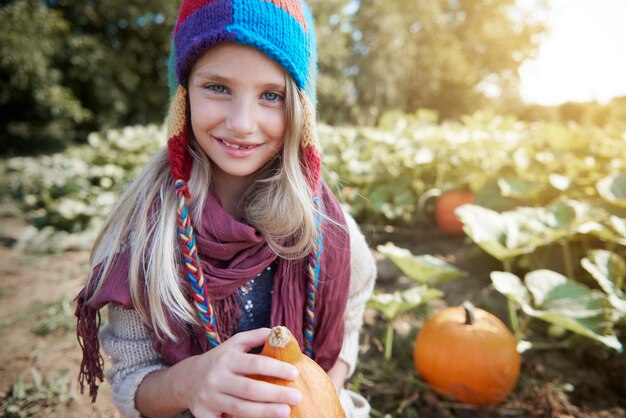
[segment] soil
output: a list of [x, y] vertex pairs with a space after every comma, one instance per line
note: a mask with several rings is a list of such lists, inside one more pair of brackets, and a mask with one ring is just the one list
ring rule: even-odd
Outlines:
[[[69, 301], [77, 294], [85, 278], [89, 254], [85, 250], [45, 256], [29, 254], [15, 249], [14, 243], [26, 225], [5, 209], [0, 217], [0, 306], [0, 413], [6, 417], [34, 416], [57, 417], [120, 417], [111, 402], [110, 387], [102, 384], [97, 402], [92, 405], [88, 396], [79, 393], [76, 377], [81, 355], [72, 326], [59, 327], [40, 336], [32, 332], [34, 327], [51, 318], [46, 316], [50, 309], [37, 309], [57, 301]], [[583, 343], [576, 349], [565, 350], [533, 351], [524, 354], [520, 381], [505, 402], [494, 408], [477, 408], [452, 402], [436, 395], [409, 370], [381, 364], [384, 326], [376, 314], [368, 310], [362, 336], [361, 363], [352, 382], [370, 401], [374, 409], [371, 417], [495, 417], [504, 416], [527, 417], [626, 417], [626, 355], [616, 353], [595, 344]], [[456, 305], [467, 299], [495, 313], [503, 313], [502, 297], [489, 286], [489, 271], [500, 269], [498, 264], [463, 237], [443, 235], [428, 223], [411, 230], [379, 230], [363, 225], [372, 247], [390, 240], [414, 253], [435, 255], [469, 272], [468, 277], [441, 285], [447, 305]], [[33, 381], [32, 368], [36, 369], [46, 382], [63, 377], [70, 398], [56, 401], [33, 399], [36, 406], [29, 409], [23, 407], [20, 413], [6, 411], [15, 386], [20, 380]], [[390, 263], [379, 256], [378, 289], [387, 291], [407, 286], [406, 282]], [[411, 327], [404, 327], [400, 320], [396, 325], [397, 332], [394, 350], [406, 360], [410, 357]], [[626, 343], [625, 330], [619, 330], [622, 343]], [[71, 315], [66, 315], [66, 321], [73, 322]]]

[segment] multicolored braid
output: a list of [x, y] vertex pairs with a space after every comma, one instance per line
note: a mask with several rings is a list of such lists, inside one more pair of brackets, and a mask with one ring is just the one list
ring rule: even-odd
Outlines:
[[220, 338], [215, 326], [215, 318], [209, 294], [206, 289], [203, 271], [200, 262], [197, 251], [193, 229], [186, 204], [186, 199], [185, 195], [188, 194], [188, 185], [182, 180], [176, 180], [177, 200], [177, 214], [178, 234], [182, 249], [184, 262], [194, 295], [193, 299], [199, 317], [206, 335], [212, 347], [217, 346], [220, 342]]
[[[185, 86], [193, 64], [210, 47], [227, 42], [234, 42], [254, 47], [281, 65], [293, 79], [301, 93], [300, 100], [303, 104], [303, 122], [300, 155], [303, 171], [314, 198], [315, 209], [320, 213], [319, 191], [321, 172], [321, 160], [315, 125], [317, 59], [313, 17], [304, 0], [183, 0], [172, 36], [168, 75], [172, 99], [168, 119], [168, 153], [171, 172], [176, 184], [178, 234], [186, 270], [192, 287], [195, 307], [211, 346], [217, 346], [220, 342], [213, 310], [195, 244], [193, 228], [186, 202], [191, 197], [187, 184], [190, 176], [192, 161], [188, 148], [187, 94]], [[315, 322], [315, 306], [320, 270], [320, 259], [322, 252], [321, 214], [317, 218], [318, 239], [309, 258], [305, 330], [305, 352], [312, 357]]]
[[190, 195], [187, 183], [190, 174], [191, 160], [186, 158], [189, 154], [180, 152], [181, 147], [180, 142], [184, 140], [186, 144], [186, 108], [185, 89], [181, 85], [171, 105], [168, 124], [168, 154], [171, 170], [175, 180], [177, 204], [177, 224], [179, 241], [181, 246], [184, 263], [193, 293], [193, 298], [198, 316], [201, 321], [204, 331], [212, 347], [217, 346], [220, 342], [220, 338], [216, 328], [214, 315], [209, 294], [206, 288], [204, 276], [197, 250], [193, 227], [186, 202]]
[[[323, 249], [323, 243], [321, 231], [321, 215], [317, 214], [316, 225], [318, 232], [318, 239], [313, 252], [309, 255], [309, 259], [307, 289], [306, 316], [305, 328], [304, 332], [305, 338], [305, 352], [309, 357], [313, 357], [313, 343], [314, 335], [315, 313], [315, 303], [317, 290], [319, 282], [320, 260]], [[314, 200], [315, 207], [319, 207], [319, 199], [317, 196]]]

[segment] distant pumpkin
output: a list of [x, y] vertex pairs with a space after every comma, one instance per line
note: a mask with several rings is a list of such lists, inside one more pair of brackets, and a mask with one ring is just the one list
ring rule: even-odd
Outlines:
[[474, 202], [475, 196], [473, 192], [469, 191], [451, 191], [441, 194], [437, 199], [435, 205], [435, 221], [438, 228], [444, 232], [452, 234], [463, 234], [463, 224], [459, 221], [454, 212], [456, 208], [464, 204], [470, 204]]
[[446, 308], [438, 312], [425, 322], [415, 339], [414, 352], [415, 367], [422, 379], [441, 395], [451, 397], [461, 402], [476, 405], [494, 405], [504, 400], [513, 389], [519, 377], [521, 358], [516, 348], [517, 344], [516, 340], [509, 330], [498, 318], [486, 311], [466, 303], [462, 306]]

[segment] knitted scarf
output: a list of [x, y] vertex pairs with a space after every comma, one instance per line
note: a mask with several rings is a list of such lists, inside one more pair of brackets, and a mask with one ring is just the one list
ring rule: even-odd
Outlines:
[[[197, 247], [205, 276], [206, 289], [211, 297], [221, 341], [231, 336], [238, 322], [241, 311], [237, 289], [278, 258], [257, 230], [231, 216], [224, 210], [215, 196], [209, 192], [202, 220], [196, 232]], [[322, 183], [320, 197], [324, 213], [331, 221], [322, 222], [323, 245], [316, 301], [315, 338], [313, 342], [314, 360], [325, 370], [330, 369], [337, 360], [343, 339], [343, 317], [348, 295], [350, 275], [349, 238], [344, 216], [338, 203], [326, 185]], [[129, 275], [130, 253], [126, 250], [116, 256], [99, 292], [91, 303], [86, 303], [92, 292], [86, 287], [78, 294], [76, 314], [78, 321], [77, 332], [83, 355], [79, 378], [82, 390], [85, 384], [89, 385], [92, 401], [97, 397], [98, 381], [103, 381], [103, 361], [99, 353], [98, 330], [98, 310], [109, 303], [117, 303], [128, 309], [133, 309], [128, 280]], [[308, 260], [289, 261], [279, 258], [272, 298], [271, 326], [283, 325], [288, 327], [304, 350], [304, 330]], [[169, 316], [169, 322], [177, 338], [176, 342], [166, 337], [160, 339], [151, 328], [153, 346], [167, 364], [172, 365], [190, 356], [203, 353], [211, 348], [201, 326], [185, 324]], [[181, 267], [181, 283], [191, 301], [192, 295], [188, 281], [183, 278], [185, 271]], [[97, 265], [90, 274], [97, 278], [104, 265]]]

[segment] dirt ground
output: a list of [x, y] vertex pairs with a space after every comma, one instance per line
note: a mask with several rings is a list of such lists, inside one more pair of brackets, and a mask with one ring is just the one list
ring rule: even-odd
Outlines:
[[[109, 386], [103, 384], [96, 404], [91, 404], [87, 396], [78, 394], [76, 375], [80, 361], [80, 353], [73, 328], [73, 306], [71, 302], [83, 283], [87, 269], [88, 251], [69, 252], [57, 255], [33, 256], [14, 249], [14, 243], [26, 225], [4, 212], [0, 218], [0, 382], [1, 417], [120, 417], [111, 403]], [[524, 356], [520, 381], [507, 401], [494, 409], [478, 409], [446, 401], [438, 397], [415, 378], [412, 370], [385, 369], [381, 362], [381, 342], [384, 331], [382, 324], [372, 312], [368, 312], [362, 340], [361, 363], [357, 372], [361, 393], [368, 397], [376, 411], [371, 417], [496, 417], [500, 416], [531, 417], [626, 417], [626, 357], [591, 344], [574, 351], [558, 351], [535, 352]], [[488, 272], [498, 267], [461, 237], [447, 237], [426, 226], [419, 235], [419, 241], [411, 231], [384, 232], [365, 229], [373, 247], [388, 240], [410, 247], [414, 252], [438, 255], [471, 273], [463, 282], [445, 284], [444, 289], [447, 304], [457, 304], [468, 297], [496, 311], [500, 308], [497, 303], [490, 303], [498, 298], [487, 283]], [[393, 267], [383, 261], [380, 265], [379, 289], [397, 288], [399, 284]], [[411, 356], [407, 350], [413, 337], [399, 332], [394, 346], [398, 356]], [[42, 380], [24, 395], [25, 382], [38, 382], [38, 375]], [[404, 373], [408, 380], [394, 379], [394, 373]], [[405, 381], [415, 382], [417, 390]], [[626, 336], [620, 335], [622, 342], [626, 342]]]
[[[62, 321], [72, 321], [73, 307], [70, 302], [80, 289], [84, 280], [89, 256], [87, 251], [65, 253], [57, 255], [33, 256], [12, 249], [12, 245], [25, 225], [13, 218], [3, 217], [0, 221], [0, 291], [0, 397], [4, 406], [0, 409], [3, 417], [15, 416], [62, 417], [91, 417], [108, 418], [120, 416], [110, 402], [110, 389], [104, 384], [95, 404], [91, 404], [88, 397], [79, 394], [76, 376], [81, 356], [73, 329], [60, 328], [44, 335], [34, 335], [32, 328], [47, 321], [58, 321], [60, 315]], [[71, 399], [56, 403], [53, 395], [46, 396], [45, 389], [38, 389], [39, 394], [33, 393], [30, 398], [34, 401], [37, 396], [52, 398], [42, 400], [32, 407], [22, 407], [19, 413], [9, 413], [6, 409], [8, 396], [20, 377], [27, 381], [33, 381], [32, 368], [40, 372], [44, 384], [48, 383], [61, 385], [64, 396]], [[50, 303], [64, 301], [70, 312], [61, 313], [49, 308]]]

